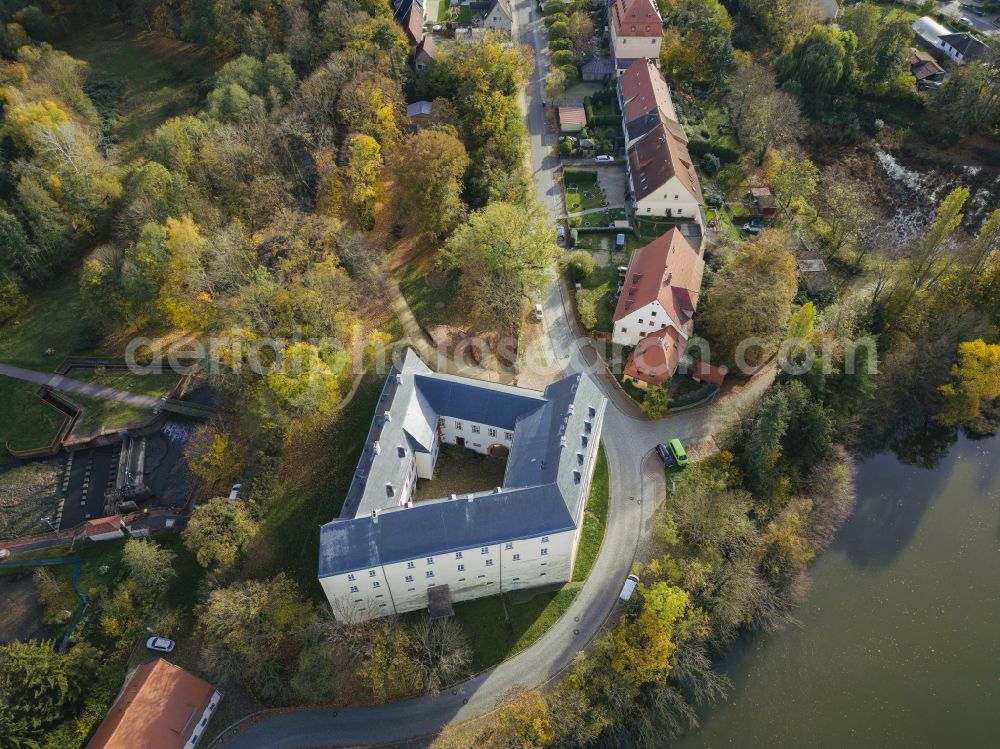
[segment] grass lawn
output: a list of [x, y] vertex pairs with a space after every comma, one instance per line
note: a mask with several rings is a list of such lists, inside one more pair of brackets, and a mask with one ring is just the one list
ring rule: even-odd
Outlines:
[[869, 3], [881, 14], [882, 21], [904, 20], [911, 24], [922, 15], [913, 7], [907, 7], [886, 3], [873, 3]]
[[604, 535], [607, 521], [609, 500], [609, 479], [607, 462], [603, 447], [599, 451], [597, 463], [595, 467], [584, 517], [584, 521], [572, 578], [573, 582], [582, 582], [588, 577], [599, 552]]
[[316, 579], [319, 543], [319, 526], [338, 515], [354, 473], [384, 380], [381, 376], [370, 375], [365, 377], [353, 399], [336, 414], [317, 414], [305, 416], [293, 424], [287, 439], [275, 494], [265, 502], [261, 532], [246, 554], [248, 576], [266, 578], [284, 571], [296, 581], [304, 594], [318, 602], [325, 602], [325, 597]]
[[676, 222], [665, 220], [656, 220], [645, 218], [637, 218], [635, 222], [638, 230], [645, 244], [646, 243], [664, 234], [676, 226]]
[[598, 186], [581, 186], [576, 189], [571, 189], [567, 188], [566, 197], [567, 211], [571, 214], [575, 212], [599, 208], [602, 206], [603, 194]]
[[91, 67], [90, 81], [124, 80], [118, 107], [118, 118], [111, 132], [129, 149], [140, 139], [169, 118], [192, 112], [200, 104], [199, 87], [202, 81], [213, 74], [217, 66], [208, 53], [195, 45], [175, 41], [154, 33], [137, 31], [120, 24], [93, 25], [77, 30], [64, 44], [64, 48], [72, 55], [89, 63]]
[[585, 289], [597, 290], [599, 294], [596, 312], [597, 320], [593, 330], [600, 332], [612, 332], [612, 318], [614, 309], [612, 304], [613, 296], [618, 284], [618, 273], [613, 263], [610, 267], [598, 267], [585, 279], [580, 284]]
[[[104, 428], [127, 425], [149, 415], [150, 409], [117, 401], [91, 397], [70, 393], [69, 398], [82, 407], [84, 412], [73, 429], [74, 433], [82, 435], [89, 434]], [[80, 368], [71, 370], [69, 377], [139, 394], [157, 397], [166, 396], [177, 382], [178, 376], [173, 373], [153, 373], [141, 375], [119, 370], [87, 369]]]
[[[499, 596], [476, 599], [455, 604], [455, 618], [462, 626], [469, 640], [473, 653], [471, 668], [472, 672], [479, 672], [512, 656], [530, 646], [567, 610], [579, 591], [579, 586], [569, 584], [556, 591], [542, 591], [522, 603], [513, 603], [511, 594], [506, 595], [502, 605]], [[510, 620], [504, 615], [504, 604]]]
[[609, 209], [602, 212], [591, 213], [578, 216], [571, 216], [569, 219], [570, 227], [593, 227], [608, 226], [617, 218], [620, 211]]
[[458, 292], [458, 272], [452, 272], [445, 276], [432, 271], [429, 274], [425, 267], [416, 265], [407, 268], [405, 275], [398, 278], [400, 289], [419, 324], [424, 327], [447, 322], [453, 314], [453, 304]]
[[[574, 249], [584, 249], [594, 251], [609, 251], [614, 253], [616, 234], [621, 232], [610, 228], [607, 232], [592, 232], [578, 235], [578, 240]], [[625, 249], [624, 253], [618, 253], [618, 257], [612, 257], [612, 264], [627, 265], [628, 260], [631, 256], [632, 251], [647, 244], [648, 242], [635, 237], [632, 231], [624, 231], [625, 239]]]

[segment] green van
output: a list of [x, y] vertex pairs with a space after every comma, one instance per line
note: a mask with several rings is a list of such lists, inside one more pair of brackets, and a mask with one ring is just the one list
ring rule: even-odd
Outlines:
[[683, 445], [678, 439], [674, 438], [669, 441], [668, 446], [670, 452], [679, 467], [685, 466], [689, 463]]

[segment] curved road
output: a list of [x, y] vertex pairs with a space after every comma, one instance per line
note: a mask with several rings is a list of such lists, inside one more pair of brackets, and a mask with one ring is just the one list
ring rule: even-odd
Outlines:
[[[348, 708], [314, 708], [282, 713], [258, 721], [218, 744], [241, 749], [292, 749], [298, 747], [365, 745], [399, 742], [437, 733], [448, 724], [476, 718], [494, 709], [497, 700], [514, 685], [539, 686], [558, 676], [601, 630], [614, 608], [621, 585], [635, 559], [637, 548], [649, 532], [655, 507], [665, 494], [662, 465], [652, 451], [656, 444], [674, 436], [694, 442], [712, 437], [738, 411], [740, 404], [757, 396], [770, 382], [770, 376], [757, 377], [740, 392], [701, 408], [654, 422], [634, 415], [634, 411], [603, 375], [603, 366], [586, 346], [577, 341], [569, 325], [557, 283], [544, 301], [547, 334], [535, 347], [550, 380], [562, 373], [582, 372], [596, 381], [610, 400], [601, 437], [609, 464], [610, 500], [608, 523], [602, 548], [590, 576], [567, 612], [531, 647], [499, 665], [440, 694], [384, 705]], [[536, 51], [536, 67], [524, 101], [529, 132], [531, 160], [539, 200], [554, 217], [562, 214], [560, 189], [553, 178], [558, 161], [550, 150], [554, 137], [547, 134], [539, 93], [547, 64], [540, 44], [543, 36], [528, 19], [535, 0], [520, 0], [516, 7], [516, 38]]]

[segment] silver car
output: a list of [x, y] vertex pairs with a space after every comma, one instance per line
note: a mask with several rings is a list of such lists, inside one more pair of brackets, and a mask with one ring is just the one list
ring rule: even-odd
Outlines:
[[167, 653], [172, 652], [175, 647], [175, 641], [155, 636], [151, 636], [146, 642], [147, 649], [158, 652]]

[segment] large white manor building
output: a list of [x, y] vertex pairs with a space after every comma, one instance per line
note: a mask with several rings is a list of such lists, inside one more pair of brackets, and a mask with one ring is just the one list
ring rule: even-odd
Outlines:
[[[571, 580], [607, 400], [589, 378], [573, 375], [551, 384], [541, 392], [433, 372], [409, 349], [386, 380], [365, 446], [340, 516], [321, 527], [318, 577], [338, 621], [359, 621], [428, 607], [431, 597], [446, 603]], [[507, 460], [503, 484], [480, 492], [413, 502], [417, 479], [431, 480], [441, 444], [453, 445]]]

